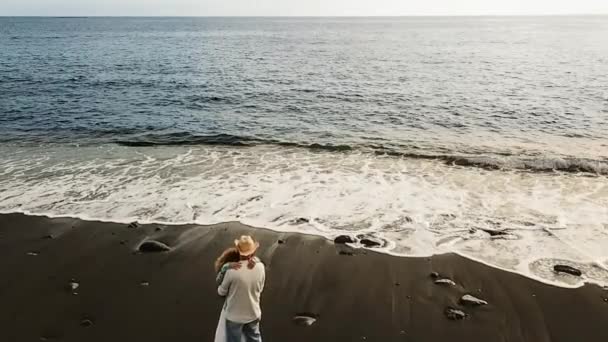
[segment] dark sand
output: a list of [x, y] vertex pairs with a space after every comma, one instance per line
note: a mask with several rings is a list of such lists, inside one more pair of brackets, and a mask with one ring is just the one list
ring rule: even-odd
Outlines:
[[[144, 225], [133, 229], [124, 224], [90, 222], [74, 219], [53, 219], [12, 214], [0, 216], [0, 342], [52, 340], [87, 342], [94, 341], [212, 341], [222, 301], [217, 295], [212, 266], [213, 260], [238, 234], [253, 234], [261, 243], [260, 257], [267, 263], [267, 286], [263, 296], [263, 334], [266, 342], [287, 341], [459, 341], [608, 342], [608, 292], [597, 286], [569, 289], [553, 287], [510, 273], [491, 268], [455, 255], [443, 255], [430, 258], [403, 258], [359, 250], [353, 256], [339, 254], [339, 250], [346, 249], [322, 238], [295, 234], [282, 234], [232, 223], [209, 226], [171, 226], [157, 232], [158, 225]], [[154, 254], [136, 253], [137, 245], [146, 238], [157, 239], [175, 248], [170, 252]], [[309, 328], [294, 325], [291, 318], [301, 311], [319, 314], [319, 320]], [[464, 293], [471, 293], [488, 301], [490, 305], [474, 308], [459, 306], [458, 301]], [[460, 307], [471, 316], [461, 321], [451, 321], [444, 316], [446, 306]], [[429, 275], [433, 270], [447, 276], [458, 284], [454, 287], [435, 285]], [[72, 277], [80, 284], [75, 296], [67, 287]]]

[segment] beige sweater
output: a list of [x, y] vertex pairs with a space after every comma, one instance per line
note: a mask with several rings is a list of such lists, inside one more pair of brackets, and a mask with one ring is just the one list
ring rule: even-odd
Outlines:
[[227, 319], [233, 322], [240, 323], [248, 323], [261, 318], [260, 298], [265, 282], [265, 267], [261, 262], [257, 262], [253, 269], [247, 268], [247, 261], [240, 261], [242, 266], [239, 270], [231, 269], [227, 271], [222, 282], [218, 288], [218, 294], [221, 296], [226, 296], [225, 310]]

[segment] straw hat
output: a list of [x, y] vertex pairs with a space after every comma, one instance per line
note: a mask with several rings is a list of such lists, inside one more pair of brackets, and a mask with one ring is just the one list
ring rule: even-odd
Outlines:
[[241, 256], [249, 256], [253, 254], [257, 249], [259, 247], [259, 243], [255, 241], [254, 241], [252, 237], [247, 235], [243, 235], [238, 239], [235, 240], [235, 245]]

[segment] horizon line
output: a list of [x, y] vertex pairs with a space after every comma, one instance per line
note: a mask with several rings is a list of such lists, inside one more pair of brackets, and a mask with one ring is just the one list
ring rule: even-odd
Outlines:
[[608, 16], [608, 12], [604, 13], [581, 13], [541, 14], [419, 14], [397, 15], [84, 15], [86, 14], [78, 15], [0, 15], [0, 18], [23, 17], [52, 18], [397, 18], [420, 17], [556, 17], [579, 16]]

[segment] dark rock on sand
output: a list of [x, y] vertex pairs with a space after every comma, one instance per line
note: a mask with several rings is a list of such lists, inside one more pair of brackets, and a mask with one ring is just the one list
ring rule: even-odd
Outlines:
[[299, 313], [294, 316], [292, 320], [297, 325], [307, 327], [307, 326], [311, 326], [313, 324], [318, 320], [319, 316], [315, 314], [307, 313]]
[[164, 229], [161, 227], [157, 227], [156, 226], [155, 231], [159, 232], [157, 231], [161, 231]]
[[359, 242], [364, 246], [368, 248], [380, 247], [384, 247], [385, 245], [385, 241], [379, 238], [369, 235], [358, 235], [357, 238], [359, 238]]
[[73, 292], [78, 289], [80, 284], [74, 279], [70, 280], [70, 281], [67, 286], [68, 291]]
[[89, 319], [84, 318], [86, 319], [81, 320], [80, 325], [83, 327], [89, 327], [93, 325], [93, 321]]
[[467, 316], [468, 315], [464, 312], [460, 310], [451, 307], [447, 307], [444, 312], [447, 318], [453, 320], [461, 320], [466, 318]]
[[134, 221], [136, 222], [132, 222], [126, 227], [131, 228], [138, 228], [139, 226], [138, 222]]
[[171, 249], [169, 246], [161, 242], [154, 240], [149, 240], [144, 242], [140, 245], [138, 249], [139, 251], [144, 253], [157, 252], [161, 252], [170, 251]]
[[42, 238], [45, 239], [54, 239], [54, 236], [51, 234], [47, 234], [49, 235], [46, 235]]
[[583, 273], [579, 270], [573, 267], [565, 265], [555, 265], [554, 267], [554, 271], [558, 273], [566, 273], [575, 276], [579, 276], [579, 278], [582, 274]]
[[487, 305], [489, 303], [486, 301], [478, 298], [471, 295], [466, 294], [460, 298], [460, 302], [462, 305], [477, 306]]
[[430, 275], [431, 278], [436, 279], [440, 278], [440, 274], [437, 272], [432, 272]]
[[280, 239], [276, 242], [279, 244], [284, 244], [285, 242], [285, 240], [281, 239]]
[[434, 281], [434, 283], [439, 285], [454, 286], [457, 284], [452, 280], [448, 278], [441, 278], [443, 279], [438, 279]]
[[340, 235], [334, 239], [334, 243], [336, 244], [355, 243], [358, 241], [353, 237], [349, 235]]

